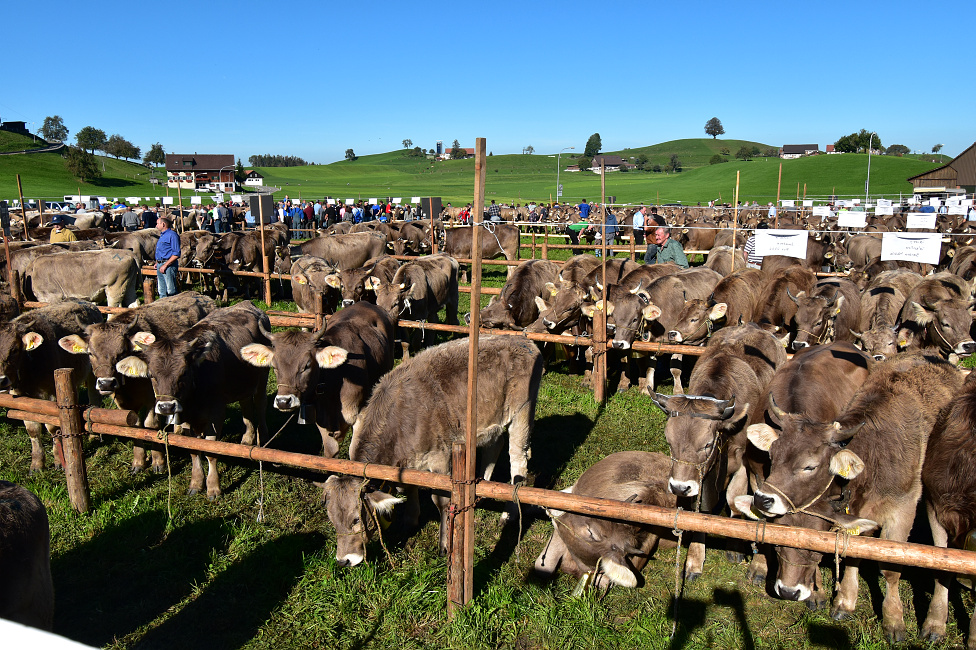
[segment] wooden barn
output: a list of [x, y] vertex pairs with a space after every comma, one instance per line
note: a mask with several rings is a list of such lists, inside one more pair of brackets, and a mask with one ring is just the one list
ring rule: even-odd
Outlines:
[[976, 142], [953, 160], [942, 166], [921, 174], [908, 178], [916, 192], [924, 191], [937, 192], [955, 189], [962, 189], [969, 193], [976, 193]]

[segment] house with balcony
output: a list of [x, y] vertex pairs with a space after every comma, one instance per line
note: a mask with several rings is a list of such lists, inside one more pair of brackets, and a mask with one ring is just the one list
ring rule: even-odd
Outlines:
[[175, 189], [183, 189], [191, 191], [233, 192], [237, 190], [237, 185], [234, 178], [235, 170], [235, 160], [233, 154], [167, 154], [165, 158], [165, 165], [168, 187]]

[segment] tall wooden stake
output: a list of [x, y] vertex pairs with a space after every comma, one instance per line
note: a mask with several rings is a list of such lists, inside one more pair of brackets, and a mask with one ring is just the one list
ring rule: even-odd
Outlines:
[[777, 214], [778, 212], [779, 205], [780, 199], [781, 185], [782, 175], [782, 161], [779, 165], [779, 171], [777, 187], [776, 205], [777, 209]]
[[21, 183], [20, 175], [17, 173], [16, 178], [23, 220], [23, 240], [28, 241], [28, 224], [26, 204], [25, 205]]
[[[607, 363], [606, 344], [607, 336], [605, 311], [599, 310], [599, 315], [595, 311], [592, 356], [593, 367], [592, 376], [595, 401], [599, 404], [604, 404], [606, 397]], [[601, 159], [601, 204], [603, 208], [603, 216], [601, 244], [601, 280], [603, 288], [603, 305], [606, 306], [607, 288], [606, 272], [607, 248], [607, 233], [606, 228], [607, 210], [605, 202], [606, 188], [605, 161]]]
[[735, 265], [736, 255], [735, 255], [737, 239], [738, 215], [738, 199], [740, 184], [740, 172], [738, 169], [736, 175], [737, 176], [735, 192], [736, 198], [736, 207], [734, 211], [733, 226], [732, 255], [731, 272], [735, 272]]
[[64, 454], [64, 467], [71, 504], [79, 513], [87, 513], [91, 508], [90, 494], [85, 465], [82, 440], [85, 430], [76, 398], [76, 393], [72, 379], [73, 369], [63, 368], [54, 371], [56, 396], [60, 420]]

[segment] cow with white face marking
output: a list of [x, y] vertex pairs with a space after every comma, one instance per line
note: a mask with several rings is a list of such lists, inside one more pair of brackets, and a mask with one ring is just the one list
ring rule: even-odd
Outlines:
[[[469, 340], [465, 338], [431, 347], [403, 363], [381, 379], [368, 404], [354, 424], [350, 460], [443, 473], [450, 473], [453, 442], [463, 440], [466, 416]], [[541, 355], [532, 341], [510, 336], [481, 336], [479, 343], [478, 367], [479, 371], [477, 441], [486, 480], [491, 477], [507, 433], [511, 479], [514, 484], [525, 480], [536, 401], [543, 368]], [[324, 490], [330, 522], [335, 526], [338, 541], [336, 558], [341, 566], [354, 566], [365, 560], [367, 538], [376, 533], [372, 525], [375, 517], [386, 518], [400, 501], [392, 494], [373, 485], [364, 486], [362, 478], [351, 476], [330, 476]], [[441, 513], [440, 552], [446, 554], [448, 546], [448, 497], [436, 493], [433, 498]], [[416, 487], [406, 487], [408, 524], [417, 525], [420, 510]]]
[[[128, 356], [119, 361], [116, 367], [124, 376], [150, 378], [156, 397], [155, 413], [164, 416], [177, 416], [189, 426], [193, 435], [213, 440], [218, 438], [222, 429], [228, 404], [239, 401], [245, 424], [244, 445], [255, 445], [257, 432], [266, 437], [265, 409], [268, 369], [255, 367], [243, 359], [240, 350], [250, 343], [269, 343], [263, 332], [270, 331], [269, 317], [247, 300], [233, 306], [216, 310], [177, 337], [158, 336], [146, 331], [137, 332], [132, 338], [142, 349], [139, 356]], [[207, 496], [211, 501], [221, 494], [216, 458], [208, 455], [209, 471], [206, 478]], [[189, 494], [196, 494], [204, 488], [204, 476], [200, 454], [191, 454], [192, 468]]]
[[[655, 551], [661, 538], [673, 542], [671, 531], [648, 525], [627, 523], [555, 510], [547, 510], [554, 527], [551, 537], [536, 561], [534, 569], [537, 576], [552, 577], [558, 570], [578, 578], [591, 573], [593, 586], [598, 589], [605, 583], [631, 588], [636, 587], [642, 582], [641, 571]], [[625, 451], [609, 455], [586, 470], [573, 485], [562, 491], [573, 494], [668, 508], [675, 508], [676, 498], [667, 488], [665, 478], [670, 466], [670, 460], [662, 454], [639, 451]]]
[[274, 399], [275, 408], [284, 412], [294, 412], [304, 405], [314, 406], [315, 422], [323, 439], [323, 455], [334, 458], [349, 428], [354, 422], [379, 379], [393, 367], [394, 326], [387, 314], [371, 303], [360, 302], [342, 310], [328, 320], [326, 327], [317, 332], [286, 331], [267, 335], [272, 344], [251, 343], [241, 350], [242, 357], [251, 364], [260, 367], [273, 367], [277, 378], [277, 394]]
[[[723, 329], [712, 339], [692, 371], [687, 393], [681, 392], [679, 383], [673, 396], [654, 393], [652, 399], [668, 416], [665, 431], [673, 462], [668, 487], [685, 507], [697, 502], [703, 512], [711, 512], [723, 507], [722, 494], [728, 486], [730, 479], [741, 467], [743, 450], [747, 443], [745, 430], [751, 405], [759, 402], [775, 372], [787, 359], [782, 342], [753, 323]], [[704, 561], [705, 550], [703, 536], [698, 536], [690, 546], [685, 571], [685, 579], [692, 580], [700, 576]], [[736, 493], [725, 498], [731, 505]]]
[[[824, 531], [834, 527], [856, 534], [879, 528], [882, 539], [906, 542], [914, 521], [917, 504], [922, 492], [921, 475], [928, 437], [941, 410], [960, 389], [963, 378], [956, 368], [936, 357], [920, 354], [901, 355], [878, 366], [834, 422], [815, 422], [802, 413], [782, 413], [780, 432], [767, 426], [749, 428], [748, 438], [757, 447], [770, 453], [770, 469], [767, 478], [753, 496], [752, 508], [766, 517], [780, 517], [776, 523], [804, 526]], [[804, 600], [814, 592], [821, 554], [784, 547], [778, 550], [780, 560], [776, 590], [783, 599]], [[892, 641], [904, 641], [906, 632], [902, 605], [898, 593], [900, 568], [881, 565], [887, 588], [882, 608], [884, 633]], [[836, 620], [854, 612], [858, 592], [857, 563], [846, 566], [831, 612]]]
[[[153, 410], [156, 401], [149, 378], [127, 378], [116, 369], [116, 364], [124, 357], [139, 353], [139, 347], [130, 338], [139, 331], [146, 331], [174, 339], [217, 308], [213, 300], [196, 292], [183, 292], [174, 296], [163, 298], [120, 314], [110, 321], [90, 325], [81, 333], [62, 337], [58, 342], [61, 348], [72, 354], [88, 356], [95, 379], [95, 387], [99, 394], [105, 396], [111, 395], [120, 409], [147, 412], [143, 425], [149, 428], [157, 428], [157, 419]], [[145, 446], [135, 443], [132, 473], [138, 473], [146, 468]], [[152, 451], [152, 469], [158, 473], [165, 471], [162, 452]]]
[[[61, 368], [72, 368], [75, 389], [91, 378], [91, 369], [87, 357], [70, 354], [57, 345], [63, 336], [82, 333], [88, 325], [102, 322], [102, 315], [94, 304], [76, 300], [67, 300], [24, 313], [8, 323], [0, 325], [0, 391], [7, 390], [13, 394], [54, 401], [55, 397], [54, 370]], [[25, 420], [25, 426], [31, 439], [31, 472], [43, 470], [45, 459], [40, 437], [42, 424]], [[49, 430], [56, 428], [49, 425]]]

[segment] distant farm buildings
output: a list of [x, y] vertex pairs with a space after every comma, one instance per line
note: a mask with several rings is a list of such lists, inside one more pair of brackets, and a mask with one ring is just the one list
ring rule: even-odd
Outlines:
[[794, 145], [783, 145], [780, 152], [780, 158], [785, 159], [795, 159], [806, 156], [814, 155], [818, 153], [819, 149], [817, 144], [796, 144]]
[[924, 173], [908, 178], [916, 192], [943, 192], [954, 189], [961, 189], [969, 193], [976, 193], [976, 142], [953, 160], [942, 166]]
[[246, 170], [244, 184], [245, 186], [260, 187], [264, 185], [264, 176], [255, 170]]
[[230, 154], [167, 154], [165, 158], [165, 165], [168, 187], [192, 190], [205, 190], [221, 192], [231, 192], [236, 191], [237, 186], [234, 178], [235, 168], [234, 156]]

